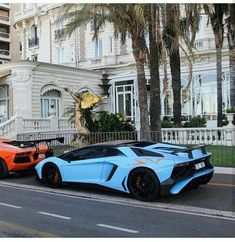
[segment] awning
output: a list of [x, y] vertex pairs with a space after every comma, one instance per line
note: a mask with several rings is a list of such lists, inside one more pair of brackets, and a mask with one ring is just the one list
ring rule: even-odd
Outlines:
[[0, 78], [7, 76], [11, 74], [11, 70], [0, 70]]
[[61, 88], [60, 88], [55, 85], [51, 84], [48, 84], [42, 88], [40, 92], [41, 97], [42, 96], [47, 92], [53, 90], [59, 91], [61, 94], [62, 89], [61, 91]]

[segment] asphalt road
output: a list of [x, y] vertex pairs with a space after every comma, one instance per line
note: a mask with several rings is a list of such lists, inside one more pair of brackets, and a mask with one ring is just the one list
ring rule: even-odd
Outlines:
[[[157, 200], [157, 202], [171, 204], [176, 204], [189, 206], [193, 206], [205, 208], [216, 209], [230, 211], [235, 211], [235, 175], [219, 174], [214, 174], [212, 179], [208, 185], [201, 186], [197, 189], [185, 191], [177, 195], [164, 197]], [[62, 190], [69, 191], [73, 191], [79, 194], [81, 192], [85, 192], [93, 195], [97, 194], [101, 195], [119, 197], [129, 197], [128, 195], [114, 191], [94, 186], [83, 185], [79, 184], [64, 184]], [[8, 182], [21, 184], [32, 185], [42, 187], [45, 185], [35, 180], [35, 176], [30, 172], [26, 173], [18, 174], [17, 175], [13, 174], [8, 178], [3, 181]]]
[[159, 199], [155, 202], [149, 203], [145, 203], [134, 200], [127, 195], [94, 187], [67, 184], [61, 189], [49, 189], [35, 180], [33, 174], [26, 174], [15, 177], [15, 174], [9, 178], [0, 181], [0, 237], [118, 237], [235, 237], [234, 192], [235, 188], [233, 175], [223, 175], [215, 174], [213, 178], [209, 184], [198, 189], [186, 191], [179, 195], [166, 197]]
[[235, 218], [213, 216], [209, 214], [199, 214], [191, 212], [179, 211], [172, 209], [162, 209], [158, 207], [152, 206], [154, 204], [137, 202], [138, 203], [118, 203], [109, 201], [106, 199], [100, 200], [98, 199], [84, 198], [74, 195], [58, 194], [44, 191], [31, 190], [27, 188], [6, 186], [1, 184], [0, 213], [0, 236], [3, 237], [234, 237]]

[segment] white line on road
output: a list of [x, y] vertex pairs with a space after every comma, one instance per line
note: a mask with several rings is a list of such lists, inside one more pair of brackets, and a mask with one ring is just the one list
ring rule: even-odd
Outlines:
[[0, 203], [0, 205], [9, 207], [14, 208], [16, 208], [21, 209], [22, 207], [17, 206], [5, 203]]
[[226, 211], [214, 209], [210, 209], [198, 207], [188, 206], [186, 205], [168, 204], [158, 202], [146, 203], [139, 202], [139, 201], [122, 198], [118, 198], [116, 197], [112, 198], [112, 196], [99, 196], [96, 194], [81, 192], [66, 191], [61, 189], [56, 191], [49, 188], [41, 188], [34, 185], [30, 185], [20, 184], [8, 182], [4, 182], [0, 181], [0, 187], [4, 187], [40, 193], [47, 194], [64, 197], [70, 197], [68, 198], [87, 200], [104, 203], [117, 204], [117, 205], [134, 207], [148, 209], [152, 209], [161, 211], [178, 213], [192, 215], [196, 216], [200, 216], [218, 219], [235, 221], [235, 213], [231, 211]]
[[44, 212], [39, 212], [37, 213], [41, 214], [54, 217], [68, 220], [73, 219], [70, 217], [68, 217], [55, 214]]
[[103, 224], [97, 224], [97, 226], [102, 227], [108, 228], [111, 229], [118, 230], [130, 233], [138, 233], [139, 231], [128, 229], [114, 226]]

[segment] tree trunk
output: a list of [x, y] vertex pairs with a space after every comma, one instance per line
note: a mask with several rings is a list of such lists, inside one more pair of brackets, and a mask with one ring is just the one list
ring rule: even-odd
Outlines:
[[151, 131], [156, 131], [156, 136], [155, 134], [152, 138], [156, 141], [161, 141], [161, 112], [160, 91], [160, 87], [159, 66], [159, 49], [157, 40], [156, 35], [156, 6], [153, 5], [155, 4], [151, 4], [150, 10], [151, 12], [149, 20], [149, 54], [150, 74], [150, 78], [151, 76], [150, 83], [150, 117]]
[[[169, 52], [170, 66], [172, 79], [173, 99], [173, 111], [174, 125], [177, 127], [181, 127], [181, 85], [180, 64], [179, 43], [179, 34], [177, 34], [177, 31], [180, 31], [179, 24], [179, 8], [178, 4], [167, 4], [167, 12], [166, 10], [167, 23], [169, 26], [169, 32], [170, 38], [167, 44], [168, 46]], [[173, 41], [175, 46], [173, 47]]]
[[145, 53], [144, 36], [141, 37], [143, 38], [140, 38], [132, 39], [132, 43], [133, 53], [136, 63], [138, 91], [138, 95], [140, 114], [140, 138], [149, 140], [150, 138], [149, 118], [148, 116], [147, 95], [146, 81], [144, 68], [145, 60]]
[[235, 107], [235, 48], [231, 48], [229, 51], [229, 55], [230, 71], [230, 105], [231, 107]]
[[229, 46], [229, 59], [230, 69], [229, 67], [230, 75], [230, 105], [231, 107], [235, 107], [235, 17], [234, 19], [235, 13], [235, 4], [229, 4], [229, 20], [227, 25], [228, 29], [227, 37]]
[[181, 86], [180, 67], [180, 59], [179, 50], [171, 54], [170, 55], [170, 64], [172, 79], [173, 98], [173, 113], [174, 123], [176, 127], [181, 127]]
[[217, 127], [222, 127], [223, 125], [222, 118], [223, 120], [222, 113], [222, 49], [220, 48], [216, 48], [216, 59], [217, 77]]

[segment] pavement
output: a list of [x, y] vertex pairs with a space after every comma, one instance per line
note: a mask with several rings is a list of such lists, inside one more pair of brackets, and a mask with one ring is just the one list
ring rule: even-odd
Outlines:
[[220, 167], [214, 167], [215, 173], [220, 174], [224, 174], [235, 175], [235, 168]]

